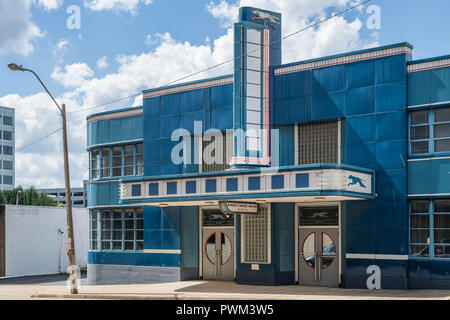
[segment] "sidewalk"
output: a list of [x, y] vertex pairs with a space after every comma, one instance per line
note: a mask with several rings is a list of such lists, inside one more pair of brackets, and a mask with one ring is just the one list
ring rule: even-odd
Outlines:
[[70, 295], [67, 287], [63, 285], [56, 285], [24, 286], [8, 285], [0, 286], [0, 299], [4, 297], [5, 288], [11, 296], [19, 296], [17, 290], [25, 290], [29, 298], [38, 299], [115, 299], [136, 300], [259, 300], [342, 300], [408, 300], [415, 299], [450, 300], [450, 291], [436, 290], [377, 290], [347, 289], [316, 287], [296, 286], [260, 286], [240, 285], [233, 282], [211, 281], [184, 281], [158, 284], [102, 285], [96, 286], [81, 285], [78, 295]]

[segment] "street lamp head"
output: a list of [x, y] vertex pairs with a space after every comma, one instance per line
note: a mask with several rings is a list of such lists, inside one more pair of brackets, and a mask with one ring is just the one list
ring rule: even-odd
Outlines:
[[8, 64], [9, 69], [11, 69], [13, 71], [25, 71], [25, 69], [21, 66], [18, 65], [14, 63], [9, 63], [11, 64]]

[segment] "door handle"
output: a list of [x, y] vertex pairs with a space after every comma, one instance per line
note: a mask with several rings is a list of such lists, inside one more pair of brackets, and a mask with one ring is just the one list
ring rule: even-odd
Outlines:
[[221, 250], [217, 249], [216, 252], [216, 275], [217, 277], [220, 273], [220, 268], [221, 254]]
[[322, 258], [322, 254], [320, 251], [318, 254], [318, 264], [317, 262], [318, 270], [318, 281], [322, 280], [321, 279], [321, 270]]

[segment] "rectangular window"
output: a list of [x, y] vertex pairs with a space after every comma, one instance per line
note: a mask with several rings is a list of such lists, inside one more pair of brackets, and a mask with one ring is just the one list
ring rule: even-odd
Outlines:
[[[13, 163], [12, 161], [4, 160], [3, 161], [3, 169], [8, 170], [13, 170]], [[0, 163], [0, 167], [1, 169], [1, 165]]]
[[114, 177], [118, 177], [122, 176], [122, 147], [115, 147], [113, 148], [112, 149], [112, 176]]
[[90, 173], [91, 179], [98, 179], [99, 177], [99, 151], [97, 150], [92, 150], [90, 154]]
[[135, 146], [133, 145], [128, 145], [124, 147], [124, 161], [123, 159], [124, 167], [124, 176], [130, 176], [134, 175], [134, 166], [135, 168], [134, 161], [134, 152]]
[[270, 245], [270, 206], [260, 206], [257, 214], [245, 214], [241, 215], [242, 229], [242, 263], [270, 263], [270, 255], [269, 251]]
[[8, 175], [4, 175], [3, 178], [3, 184], [6, 185], [13, 185], [13, 177]]
[[139, 175], [143, 175], [143, 144], [137, 144], [136, 147], [136, 173], [134, 174]]
[[322, 163], [339, 163], [340, 156], [339, 129], [339, 121], [320, 121], [322, 122], [307, 123], [298, 125], [298, 164], [302, 165]]
[[410, 254], [412, 257], [431, 258], [450, 258], [450, 199], [440, 199], [436, 200], [414, 200], [410, 201]]
[[450, 152], [450, 108], [443, 108], [441, 109], [423, 110], [411, 112], [409, 122], [410, 154], [414, 155], [419, 154], [426, 154], [435, 153]]
[[111, 150], [110, 148], [106, 148], [101, 150], [101, 163], [102, 173], [102, 177], [107, 178], [109, 178], [111, 175]]
[[111, 229], [111, 212], [107, 211], [102, 211], [101, 214], [101, 245], [102, 243], [101, 249], [104, 250], [110, 250], [111, 248], [111, 242], [112, 238]]
[[91, 211], [90, 214], [90, 250], [99, 250], [99, 244], [98, 246], [100, 228], [99, 217], [99, 211]]
[[124, 219], [125, 217], [124, 224], [124, 250], [134, 250], [135, 237], [134, 212], [133, 210], [128, 210], [128, 209], [124, 211]]
[[3, 154], [6, 155], [13, 155], [13, 147], [11, 146], [3, 146]]
[[5, 125], [12, 126], [13, 124], [13, 118], [9, 116], [3, 116], [3, 125]]
[[113, 218], [112, 223], [113, 243], [113, 250], [123, 250], [123, 244], [122, 246], [123, 240], [123, 224], [122, 211], [120, 210], [116, 210], [112, 212]]
[[10, 131], [3, 131], [3, 140], [10, 141], [12, 141], [12, 132]]
[[135, 230], [136, 234], [135, 239], [136, 245], [135, 250], [144, 250], [144, 223], [143, 210], [141, 209], [136, 209], [135, 212], [136, 221], [135, 226]]
[[222, 144], [215, 141], [215, 137], [210, 137], [210, 141], [203, 140], [203, 149], [202, 168], [202, 172], [211, 172], [224, 171], [230, 168], [229, 164], [233, 155], [233, 142], [234, 138], [232, 130], [227, 130], [226, 132], [222, 132]]

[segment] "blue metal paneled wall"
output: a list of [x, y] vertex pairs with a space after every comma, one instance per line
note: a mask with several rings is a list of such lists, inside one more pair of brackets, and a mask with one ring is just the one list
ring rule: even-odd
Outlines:
[[442, 67], [444, 68], [439, 68], [427, 70], [408, 73], [408, 106], [425, 105], [435, 103], [446, 102], [450, 101], [450, 67]]
[[[406, 80], [406, 64], [409, 59], [406, 53], [389, 57], [275, 76], [275, 100], [274, 105], [275, 125], [291, 126], [291, 133], [295, 123], [329, 119], [343, 119], [345, 128], [343, 144], [343, 163], [376, 170], [376, 190], [378, 197], [373, 201], [349, 201], [344, 204], [346, 211], [346, 224], [342, 230], [346, 232], [347, 252], [361, 254], [381, 254], [408, 255], [408, 221], [406, 191], [407, 130], [406, 99], [407, 95]], [[377, 264], [382, 268], [383, 286], [406, 287], [407, 262], [395, 261], [395, 268], [391, 267], [392, 262], [385, 260], [363, 260], [347, 259], [346, 284], [353, 287], [365, 287], [366, 267], [372, 264]], [[293, 161], [293, 157], [289, 157], [289, 161]]]
[[202, 122], [202, 128], [203, 132], [211, 128], [215, 128], [224, 131], [224, 130], [233, 128], [233, 104], [232, 100], [233, 94], [233, 84], [224, 85], [149, 98], [144, 99], [144, 175], [149, 176], [153, 176], [173, 174], [192, 173], [198, 172], [198, 165], [187, 166], [174, 164], [171, 160], [171, 154], [173, 147], [179, 143], [179, 141], [171, 141], [171, 136], [174, 130], [181, 128], [187, 129], [193, 136], [194, 132], [194, 121], [198, 121]]
[[143, 139], [143, 115], [137, 115], [128, 117], [97, 121], [91, 122], [87, 124], [87, 128], [88, 132], [87, 137], [87, 148], [101, 144], [116, 143], [132, 140]]

